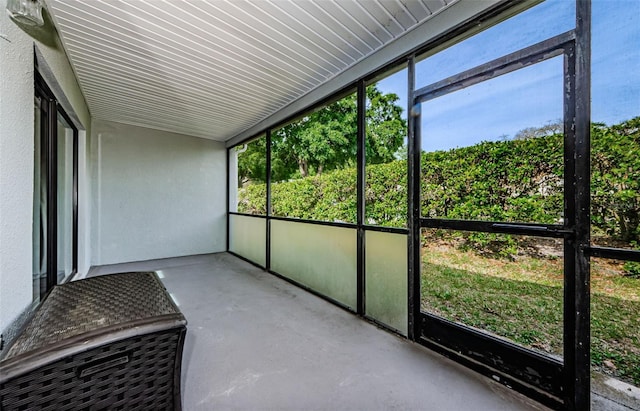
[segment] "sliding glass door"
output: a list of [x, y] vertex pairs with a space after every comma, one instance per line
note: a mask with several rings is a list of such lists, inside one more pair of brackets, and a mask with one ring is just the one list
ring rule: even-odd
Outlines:
[[34, 186], [33, 219], [33, 296], [35, 301], [39, 301], [54, 285], [68, 281], [77, 270], [77, 147], [78, 133], [70, 119], [59, 105], [54, 95], [42, 79], [36, 75], [34, 110]]

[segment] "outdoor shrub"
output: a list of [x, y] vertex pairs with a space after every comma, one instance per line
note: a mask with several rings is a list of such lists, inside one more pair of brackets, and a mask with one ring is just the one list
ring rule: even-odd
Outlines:
[[[473, 146], [442, 151], [421, 153], [421, 207], [423, 216], [433, 218], [514, 222], [533, 222], [545, 224], [562, 224], [564, 195], [563, 136], [558, 134], [505, 141], [482, 142]], [[597, 124], [592, 125], [592, 227], [596, 232], [626, 243], [640, 241], [640, 117], [612, 126]], [[315, 220], [356, 222], [356, 168], [347, 167], [318, 175], [272, 184], [273, 215]], [[388, 163], [367, 165], [365, 201], [366, 201], [366, 224], [405, 227], [407, 219], [407, 160], [397, 160]], [[459, 246], [496, 254], [511, 259], [519, 253], [517, 237], [470, 233], [464, 235], [463, 241], [456, 240]], [[266, 192], [264, 183], [249, 184], [239, 191], [239, 212], [261, 213], [264, 208]], [[635, 266], [631, 265], [630, 272], [635, 272]]]

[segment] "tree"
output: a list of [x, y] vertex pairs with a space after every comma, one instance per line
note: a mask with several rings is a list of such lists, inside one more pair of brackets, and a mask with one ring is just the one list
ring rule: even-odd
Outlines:
[[542, 137], [551, 135], [563, 133], [564, 127], [563, 121], [560, 119], [554, 121], [550, 121], [546, 124], [542, 126], [534, 127], [528, 127], [517, 132], [515, 136], [514, 135], [514, 140], [523, 140], [525, 139]]
[[243, 186], [251, 181], [264, 182], [266, 181], [266, 138], [263, 136], [245, 145], [238, 146], [233, 149], [238, 155], [238, 187]]
[[[350, 160], [355, 158], [357, 123], [357, 113], [355, 95], [351, 95], [321, 108], [300, 119], [277, 130], [272, 133], [272, 156], [285, 164], [295, 165], [300, 176], [305, 177], [311, 174], [321, 174], [325, 169], [329, 170], [351, 165]], [[292, 177], [295, 170], [291, 169], [287, 170], [290, 174], [274, 177], [276, 181]]]
[[399, 100], [397, 95], [393, 93], [385, 94], [382, 93], [374, 86], [367, 87], [366, 130], [366, 158], [368, 164], [376, 164], [387, 163], [397, 159], [397, 155], [400, 151], [407, 133], [407, 125], [405, 120], [401, 117], [403, 109], [395, 103]]
[[[287, 125], [272, 132], [272, 180], [278, 181], [318, 174], [331, 170], [355, 166], [357, 147], [357, 115], [356, 94], [351, 94], [331, 104], [322, 107]], [[369, 165], [393, 161], [406, 136], [406, 122], [402, 117], [402, 108], [397, 105], [398, 96], [392, 93], [384, 94], [375, 85], [367, 87], [366, 126], [366, 154]], [[249, 144], [245, 153], [239, 154], [239, 178], [241, 182], [256, 181], [265, 182], [266, 160], [266, 150], [264, 138]]]

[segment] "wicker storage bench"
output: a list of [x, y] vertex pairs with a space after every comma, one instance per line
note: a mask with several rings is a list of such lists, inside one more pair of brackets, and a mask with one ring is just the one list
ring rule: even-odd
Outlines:
[[33, 314], [23, 329], [3, 351], [0, 360], [0, 410], [153, 410], [181, 410], [180, 383], [182, 352], [186, 330], [186, 321], [155, 274], [147, 271], [100, 276], [56, 286]]

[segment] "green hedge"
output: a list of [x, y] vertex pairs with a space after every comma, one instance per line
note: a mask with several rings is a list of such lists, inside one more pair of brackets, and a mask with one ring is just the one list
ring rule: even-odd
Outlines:
[[[356, 185], [357, 173], [355, 168], [347, 168], [316, 176], [272, 184], [272, 199], [273, 215], [305, 219], [355, 223], [357, 202], [356, 193]], [[366, 203], [367, 207], [366, 212], [368, 224], [402, 227], [406, 225], [407, 213], [407, 161], [395, 161], [390, 163], [369, 166], [367, 170]], [[253, 214], [263, 214], [266, 193], [264, 184], [250, 184], [239, 190], [238, 211]]]
[[[427, 217], [513, 222], [562, 223], [564, 179], [563, 150], [564, 144], [561, 134], [541, 137], [497, 142], [483, 142], [474, 146], [422, 154], [422, 182], [421, 186], [422, 214]], [[633, 244], [640, 240], [640, 121], [640, 117], [611, 127], [594, 123], [592, 130], [592, 224], [595, 231], [614, 239]], [[356, 168], [346, 168], [321, 175], [272, 184], [273, 215], [307, 219], [350, 222], [356, 222]], [[407, 210], [407, 164], [404, 159], [389, 163], [368, 166], [366, 180], [366, 222], [370, 224], [401, 227], [406, 226]], [[264, 214], [265, 196], [265, 184], [249, 184], [239, 191], [239, 212]], [[474, 235], [477, 240], [485, 243], [495, 237]]]

